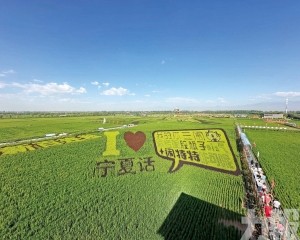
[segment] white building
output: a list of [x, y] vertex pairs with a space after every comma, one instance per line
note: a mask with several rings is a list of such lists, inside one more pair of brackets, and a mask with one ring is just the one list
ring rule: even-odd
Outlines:
[[283, 119], [284, 117], [284, 115], [282, 114], [264, 114], [264, 117], [262, 118], [267, 119]]

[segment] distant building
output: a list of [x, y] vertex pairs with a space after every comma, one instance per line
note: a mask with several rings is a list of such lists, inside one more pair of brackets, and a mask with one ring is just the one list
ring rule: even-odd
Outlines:
[[246, 118], [249, 116], [246, 114], [235, 114], [234, 117], [239, 118]]
[[180, 109], [179, 108], [175, 108], [174, 111], [175, 116], [176, 115], [180, 113]]
[[282, 114], [264, 114], [263, 118], [266, 119], [283, 119], [284, 117], [284, 115]]

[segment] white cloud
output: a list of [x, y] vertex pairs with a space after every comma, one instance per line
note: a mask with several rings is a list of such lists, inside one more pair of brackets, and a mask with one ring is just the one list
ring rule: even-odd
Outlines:
[[0, 72], [0, 77], [5, 77], [6, 75], [15, 73], [16, 72], [12, 69], [8, 70], [5, 70]]
[[163, 60], [161, 61], [161, 65], [163, 65], [167, 62], [164, 60]]
[[147, 94], [143, 96], [147, 97], [150, 97], [152, 95]]
[[38, 79], [33, 79], [33, 82], [39, 83], [43, 83], [43, 81]]
[[229, 103], [226, 99], [222, 97], [219, 97], [215, 99], [206, 99], [203, 101], [204, 103], [210, 105], [208, 106], [218, 105], [222, 105], [220, 104], [224, 105]]
[[207, 99], [204, 101], [206, 104], [210, 104], [210, 105], [214, 104], [216, 105], [221, 104], [225, 104], [229, 102], [224, 98], [223, 97], [219, 97], [215, 99]]
[[101, 83], [105, 86], [107, 87], [111, 84], [109, 82], [108, 82]]
[[183, 104], [190, 103], [198, 103], [199, 101], [195, 99], [190, 98], [176, 97], [171, 97], [173, 98], [168, 98], [167, 97], [166, 102], [171, 103], [179, 103]]
[[15, 73], [15, 71], [11, 69], [10, 70], [4, 71], [1, 72], [5, 74], [10, 74]]
[[250, 97], [252, 96], [249, 97], [249, 101], [266, 101], [270, 102], [268, 101], [272, 100], [271, 94], [262, 94], [260, 95], [254, 96]]
[[76, 89], [76, 93], [87, 93], [86, 89], [84, 87], [80, 87], [77, 91]]
[[71, 104], [86, 103], [90, 104], [92, 103], [91, 101], [79, 100], [75, 98], [76, 99], [72, 98], [58, 98], [54, 99], [51, 99], [56, 102], [57, 101], [64, 103], [73, 103]]
[[91, 82], [92, 85], [98, 86], [100, 83], [96, 81]]
[[0, 101], [1, 105], [0, 107], [0, 111], [25, 111], [23, 110], [32, 111], [46, 111], [44, 110], [51, 111], [82, 111], [97, 110], [96, 106], [97, 102], [90, 101], [90, 99], [74, 94], [75, 95], [66, 95], [62, 94], [50, 95], [44, 96], [46, 95], [29, 95], [23, 92], [15, 93], [3, 93], [2, 95], [0, 91]]
[[278, 92], [274, 93], [275, 96], [284, 97], [298, 97], [300, 96], [300, 92], [293, 92], [289, 91], [291, 92]]
[[2, 82], [0, 82], [0, 89], [3, 88], [5, 88], [7, 84], [6, 84]]
[[218, 100], [218, 102], [223, 103], [227, 103], [227, 102], [224, 98], [220, 97], [216, 100]]
[[73, 100], [70, 98], [61, 98], [57, 100], [60, 102], [70, 102]]
[[78, 90], [67, 83], [60, 84], [53, 82], [44, 84], [32, 83], [23, 84], [14, 82], [16, 83], [14, 83], [10, 84], [10, 86], [23, 89], [25, 93], [39, 93], [42, 95], [62, 94], [69, 94], [82, 93], [86, 93], [86, 89], [82, 87], [81, 86]]
[[136, 95], [133, 93], [129, 93], [131, 92], [127, 89], [121, 87], [117, 88], [113, 87], [109, 89], [102, 92], [101, 94], [103, 95], [112, 96], [116, 96], [131, 95]]

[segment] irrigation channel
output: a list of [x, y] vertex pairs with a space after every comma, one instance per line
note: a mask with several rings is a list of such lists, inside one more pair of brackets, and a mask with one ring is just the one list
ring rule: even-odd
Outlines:
[[246, 167], [248, 175], [247, 181], [244, 185], [248, 185], [248, 191], [250, 188], [250, 192], [247, 193], [247, 197], [252, 196], [254, 201], [247, 201], [248, 216], [251, 220], [250, 223], [251, 225], [252, 237], [259, 240], [262, 235], [264, 239], [277, 240], [299, 240], [296, 230], [297, 223], [290, 221], [287, 215], [291, 216], [291, 214], [299, 215], [298, 211], [294, 212], [289, 209], [284, 209], [280, 206], [278, 210], [277, 209], [273, 210], [269, 205], [273, 201], [269, 198], [270, 203], [266, 202], [269, 195], [267, 194], [272, 194], [272, 184], [269, 183], [259, 162], [258, 159], [253, 152], [251, 144], [240, 126], [236, 126], [237, 137], [239, 141], [239, 147], [242, 154], [242, 162]]

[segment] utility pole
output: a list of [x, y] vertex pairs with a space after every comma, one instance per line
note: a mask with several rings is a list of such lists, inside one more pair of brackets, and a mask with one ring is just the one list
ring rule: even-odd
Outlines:
[[288, 98], [286, 98], [286, 105], [285, 112], [287, 118], [288, 110]]

